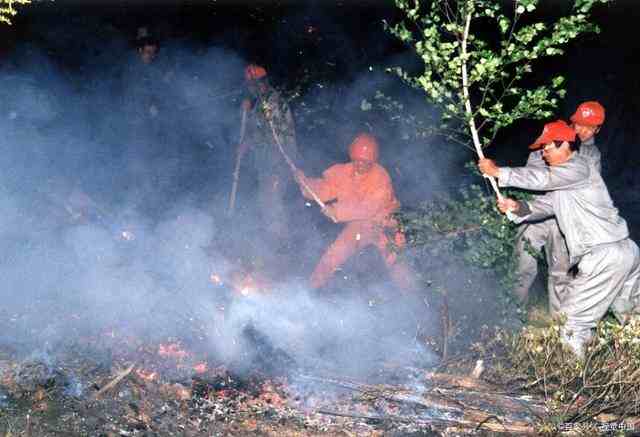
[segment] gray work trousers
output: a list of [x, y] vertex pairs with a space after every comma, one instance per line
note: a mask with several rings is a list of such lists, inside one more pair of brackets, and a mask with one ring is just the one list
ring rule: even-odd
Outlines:
[[261, 216], [262, 224], [267, 235], [275, 244], [278, 240], [283, 241], [287, 238], [289, 229], [289, 224], [288, 216], [285, 205], [285, 197], [287, 186], [291, 179], [277, 174], [266, 176], [261, 174], [258, 181], [258, 203], [261, 209]]
[[548, 267], [547, 287], [549, 299], [549, 310], [553, 315], [559, 311], [559, 302], [558, 297], [568, 283], [569, 257], [568, 251], [564, 237], [561, 232], [555, 218], [551, 218], [543, 221], [522, 224], [522, 229], [516, 241], [517, 268], [516, 273], [517, 281], [514, 292], [521, 302], [526, 302], [531, 287], [538, 273], [538, 259], [527, 250], [529, 246], [536, 251], [545, 251]]
[[566, 315], [567, 320], [561, 331], [562, 338], [574, 351], [580, 357], [584, 355], [584, 345], [591, 337], [593, 329], [610, 307], [618, 320], [624, 322], [628, 316], [638, 315], [640, 295], [640, 252], [635, 242], [629, 239], [621, 241], [594, 247], [591, 251], [582, 257], [578, 266], [579, 272], [567, 285], [560, 295], [560, 312]]

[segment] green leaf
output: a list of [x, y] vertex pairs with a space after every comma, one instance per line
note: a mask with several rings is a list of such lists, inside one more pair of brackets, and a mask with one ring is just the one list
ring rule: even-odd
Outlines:
[[505, 34], [509, 29], [511, 25], [511, 24], [510, 20], [505, 17], [501, 17], [498, 22], [499, 27], [502, 34]]

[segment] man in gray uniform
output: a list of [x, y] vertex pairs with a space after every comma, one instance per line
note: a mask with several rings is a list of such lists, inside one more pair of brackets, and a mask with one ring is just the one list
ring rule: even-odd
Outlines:
[[286, 99], [270, 84], [266, 70], [261, 66], [250, 64], [245, 69], [245, 80], [250, 96], [241, 103], [247, 114], [246, 133], [236, 152], [241, 159], [250, 150], [252, 157], [252, 165], [257, 174], [257, 189], [262, 221], [268, 237], [272, 239], [274, 244], [286, 244], [290, 229], [287, 209], [285, 203], [285, 194], [294, 181], [289, 167], [280, 149], [295, 163], [300, 163], [293, 116]]
[[481, 173], [498, 178], [499, 185], [548, 192], [528, 202], [520, 202], [507, 198], [498, 201], [498, 207], [514, 222], [532, 221], [555, 217], [566, 240], [569, 253], [569, 265], [578, 267], [577, 273], [571, 277], [559, 298], [560, 311], [568, 317], [561, 333], [563, 339], [578, 356], [583, 356], [585, 343], [590, 339], [592, 330], [610, 307], [621, 322], [639, 312], [640, 253], [636, 244], [630, 239], [626, 221], [619, 216], [602, 178], [589, 159], [577, 152], [576, 132], [564, 122], [560, 120], [546, 124], [542, 134], [533, 145], [543, 148], [543, 157], [548, 167], [497, 167], [493, 161], [484, 159], [479, 162]]
[[[551, 218], [541, 221], [523, 224], [516, 240], [516, 252], [518, 260], [516, 275], [518, 281], [513, 291], [522, 303], [527, 301], [529, 291], [538, 273], [538, 261], [530, 252], [529, 247], [538, 252], [544, 249], [548, 268], [547, 288], [549, 301], [549, 309], [552, 314], [556, 314], [559, 309], [558, 297], [568, 282], [569, 256], [565, 241], [555, 218]], [[579, 153], [589, 159], [597, 171], [601, 173], [601, 154], [595, 143], [594, 138], [605, 118], [605, 108], [596, 101], [589, 101], [580, 104], [571, 118], [574, 128], [581, 142]], [[526, 166], [546, 167], [541, 150], [533, 150], [529, 156]]]

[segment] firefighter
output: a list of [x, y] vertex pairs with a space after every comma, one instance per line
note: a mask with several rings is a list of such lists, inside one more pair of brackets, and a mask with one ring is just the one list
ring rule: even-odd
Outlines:
[[587, 101], [579, 105], [575, 112], [570, 118], [572, 126], [581, 142], [580, 149], [580, 153], [590, 158], [598, 172], [601, 172], [601, 155], [599, 150], [595, 143], [595, 135], [600, 131], [601, 127], [605, 120], [605, 109], [598, 101]]
[[169, 81], [165, 77], [165, 66], [158, 63], [158, 56], [160, 45], [159, 40], [151, 36], [146, 28], [138, 28], [138, 34], [135, 42], [137, 55], [135, 61], [130, 64], [126, 79], [129, 90], [127, 97], [127, 104], [134, 105], [132, 109], [134, 120], [139, 124], [147, 124], [152, 120], [158, 119], [161, 111], [161, 97]]
[[237, 150], [239, 160], [250, 151], [252, 164], [257, 176], [258, 203], [261, 211], [261, 218], [268, 235], [273, 241], [286, 242], [288, 227], [288, 216], [285, 209], [285, 195], [294, 180], [281, 151], [279, 145], [294, 163], [299, 161], [294, 122], [291, 110], [282, 96], [270, 83], [265, 68], [251, 63], [245, 69], [245, 81], [249, 95], [242, 103], [242, 110], [247, 112], [246, 132]]
[[121, 77], [121, 87], [122, 110], [118, 116], [122, 118], [122, 124], [125, 128], [118, 139], [120, 143], [122, 164], [126, 172], [122, 182], [127, 184], [127, 190], [134, 189], [137, 193], [138, 207], [152, 214], [159, 213], [164, 207], [163, 203], [166, 196], [174, 195], [180, 185], [176, 178], [184, 168], [185, 153], [190, 137], [187, 130], [175, 128], [184, 125], [184, 112], [177, 109], [181, 103], [178, 91], [173, 85], [174, 70], [171, 65], [171, 60], [167, 55], [160, 56], [160, 41], [148, 32], [146, 28], [140, 28], [135, 42], [135, 50]]
[[498, 167], [489, 159], [480, 160], [479, 167], [483, 174], [498, 178], [499, 185], [546, 192], [530, 201], [520, 202], [507, 198], [498, 201], [498, 208], [515, 222], [532, 221], [555, 217], [566, 240], [569, 253], [569, 265], [574, 272], [559, 296], [560, 312], [566, 315], [566, 322], [561, 331], [562, 338], [578, 356], [583, 356], [585, 344], [590, 338], [592, 330], [610, 307], [622, 323], [630, 316], [636, 317], [639, 310], [640, 255], [636, 243], [630, 239], [626, 221], [620, 216], [612, 201], [604, 181], [590, 159], [579, 153], [579, 143], [575, 141], [576, 132], [563, 121], [559, 120], [545, 125], [543, 132], [531, 147], [542, 148], [547, 167], [524, 167], [518, 168]]
[[307, 178], [301, 170], [295, 174], [304, 197], [311, 198], [311, 193], [304, 188], [305, 183], [323, 202], [334, 202], [328, 204], [323, 213], [335, 222], [346, 224], [337, 238], [330, 246], [319, 261], [310, 278], [310, 285], [316, 289], [323, 287], [343, 263], [359, 250], [371, 245], [375, 246], [381, 254], [393, 280], [402, 290], [415, 290], [415, 281], [407, 265], [399, 257], [394, 247], [404, 247], [406, 238], [399, 228], [397, 221], [390, 215], [401, 206], [395, 196], [389, 174], [378, 162], [378, 144], [375, 138], [368, 134], [359, 134], [349, 147], [349, 156], [352, 162], [333, 165], [324, 172], [322, 178]]
[[[558, 297], [568, 280], [567, 275], [569, 256], [565, 241], [555, 218], [523, 224], [516, 241], [516, 252], [518, 261], [516, 275], [518, 281], [513, 292], [523, 303], [527, 301], [529, 292], [538, 272], [538, 260], [529, 252], [529, 247], [538, 252], [544, 249], [548, 267], [547, 289], [548, 293], [549, 309], [552, 314], [558, 313], [559, 305]], [[601, 154], [595, 143], [594, 138], [605, 119], [605, 109], [601, 104], [595, 101], [588, 101], [579, 105], [571, 119], [574, 128], [580, 140], [580, 146], [579, 153], [589, 159], [597, 171], [601, 173]], [[546, 166], [541, 150], [537, 149], [531, 152], [526, 165], [542, 167]]]
[[156, 38], [151, 37], [146, 27], [142, 27], [138, 29], [136, 41], [137, 50], [141, 63], [148, 65], [154, 62], [158, 54], [159, 48], [159, 42]]

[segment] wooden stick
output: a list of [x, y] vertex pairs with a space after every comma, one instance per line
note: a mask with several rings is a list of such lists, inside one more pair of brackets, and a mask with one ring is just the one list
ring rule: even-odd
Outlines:
[[[230, 215], [232, 215], [234, 211], [236, 198], [237, 190], [239, 179], [239, 175], [242, 156], [238, 152], [236, 159], [235, 168], [234, 168], [232, 188], [229, 202], [228, 213]], [[239, 144], [242, 144], [245, 135], [246, 129], [247, 113], [247, 109], [243, 108], [240, 131], [239, 140]]]
[[[470, 98], [469, 91], [467, 64], [467, 47], [472, 11], [467, 10], [464, 32], [461, 43], [461, 51], [462, 63], [461, 70], [463, 90], [463, 94], [465, 109], [468, 118], [468, 122], [472, 135], [473, 143], [478, 157], [482, 159], [485, 157], [481, 146], [478, 132], [473, 115]], [[503, 198], [501, 193], [494, 178], [492, 177], [485, 176], [490, 182], [497, 196], [501, 201]]]
[[[267, 116], [266, 118], [270, 126], [273, 137], [280, 152], [283, 156], [286, 162], [295, 176], [296, 172], [297, 174], [298, 169], [289, 156], [288, 156], [283, 147], [279, 136], [276, 131], [271, 118]], [[326, 205], [312, 189], [308, 185], [304, 180], [299, 180], [299, 182], [305, 190], [309, 192], [315, 202], [319, 205], [322, 210], [326, 210]], [[335, 218], [331, 217], [332, 221], [337, 222]], [[261, 98], [261, 103], [264, 105]]]
[[446, 361], [448, 357], [448, 350], [450, 321], [450, 317], [448, 301], [447, 291], [443, 289], [443, 298], [441, 310], [442, 331], [442, 361]]
[[109, 390], [114, 387], [119, 383], [127, 376], [130, 374], [135, 366], [136, 363], [132, 364], [126, 369], [120, 373], [111, 381], [103, 387], [94, 395], [94, 399], [96, 399]]
[[[283, 156], [286, 162], [294, 174], [295, 175], [298, 170], [297, 168], [289, 156], [285, 152], [281, 142], [277, 133], [273, 125], [272, 120], [269, 119], [269, 124], [275, 141], [278, 148], [280, 152]], [[322, 209], [326, 209], [326, 205], [312, 189], [308, 185], [303, 179], [299, 181], [303, 188], [310, 193], [313, 199]]]

